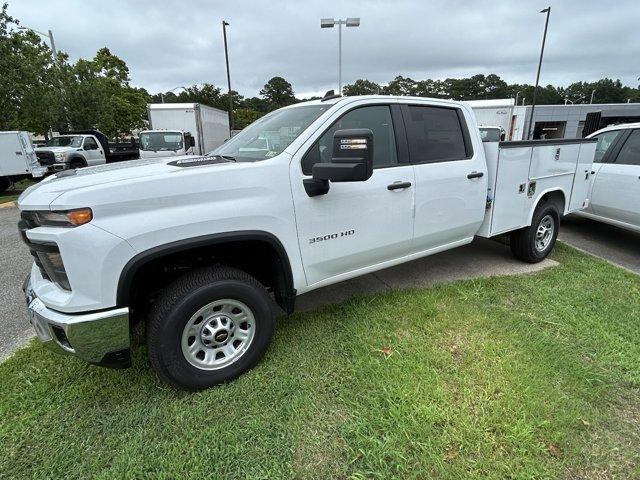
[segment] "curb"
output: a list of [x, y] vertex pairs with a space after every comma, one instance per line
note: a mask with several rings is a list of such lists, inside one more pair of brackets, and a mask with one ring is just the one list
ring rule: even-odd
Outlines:
[[15, 207], [16, 206], [16, 202], [14, 201], [9, 201], [11, 202], [0, 203], [0, 209], [7, 208]]

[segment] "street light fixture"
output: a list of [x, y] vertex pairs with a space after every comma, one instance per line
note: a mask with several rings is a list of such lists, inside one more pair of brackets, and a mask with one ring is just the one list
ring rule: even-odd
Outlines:
[[18, 27], [19, 30], [26, 30], [31, 31], [43, 37], [48, 38], [50, 43], [53, 59], [56, 64], [58, 63], [57, 55], [57, 51], [56, 49], [52, 31], [49, 28], [48, 33], [41, 32], [37, 30], [22, 26], [24, 27]]
[[338, 81], [339, 83], [338, 94], [342, 95], [342, 25], [345, 25], [347, 27], [356, 27], [360, 26], [360, 18], [354, 17], [350, 17], [345, 20], [341, 19], [336, 20], [333, 18], [321, 18], [321, 28], [332, 28], [336, 25], [338, 25], [339, 39], [339, 47], [338, 70]]
[[[188, 89], [184, 86], [178, 86], [171, 89], [164, 93], [170, 93], [176, 90], [181, 88], [186, 90]], [[165, 101], [164, 99], [164, 95], [162, 92], [160, 93], [161, 97], [161, 101], [164, 105]]]

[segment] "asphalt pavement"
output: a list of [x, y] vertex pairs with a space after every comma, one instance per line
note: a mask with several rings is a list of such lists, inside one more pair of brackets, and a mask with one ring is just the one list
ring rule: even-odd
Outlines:
[[640, 234], [599, 222], [574, 215], [570, 215], [564, 219], [560, 229], [559, 239], [590, 254], [598, 256], [615, 264], [623, 267], [640, 275]]
[[[326, 287], [300, 296], [297, 301], [297, 310], [304, 311], [342, 301], [356, 294], [381, 292], [394, 288], [421, 287], [460, 279], [531, 273], [555, 265], [555, 261], [548, 259], [539, 264], [525, 264], [514, 259], [507, 246], [491, 240], [476, 239], [472, 244]], [[21, 286], [31, 267], [32, 258], [20, 239], [17, 229], [19, 213], [16, 207], [0, 208], [0, 361], [4, 360], [17, 348], [27, 343], [34, 333], [28, 322]], [[639, 235], [592, 221], [569, 217], [562, 226], [560, 238], [568, 243], [640, 274]]]
[[17, 228], [19, 213], [18, 209], [14, 207], [4, 208], [0, 207], [0, 361], [7, 357], [14, 349], [26, 343], [34, 334], [27, 317], [24, 298], [21, 287], [31, 267], [32, 258], [26, 247], [20, 239]]

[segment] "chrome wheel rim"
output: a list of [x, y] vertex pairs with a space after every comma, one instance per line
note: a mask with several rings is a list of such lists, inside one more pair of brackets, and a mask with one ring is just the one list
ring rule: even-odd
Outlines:
[[541, 252], [547, 249], [551, 242], [554, 234], [555, 228], [554, 219], [549, 215], [545, 215], [541, 220], [537, 228], [536, 232], [535, 243], [535, 247], [538, 252]]
[[255, 336], [255, 318], [250, 308], [242, 302], [231, 299], [220, 299], [206, 305], [197, 311], [189, 320], [184, 328], [181, 341], [182, 352], [186, 360], [194, 367], [205, 370], [215, 370], [224, 368], [235, 362], [244, 355], [250, 346]]

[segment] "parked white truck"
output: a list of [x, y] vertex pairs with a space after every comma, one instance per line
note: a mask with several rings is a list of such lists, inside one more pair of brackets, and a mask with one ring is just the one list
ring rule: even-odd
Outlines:
[[140, 158], [148, 158], [168, 156], [195, 155], [202, 155], [215, 149], [227, 140], [230, 135], [228, 113], [208, 106], [196, 103], [169, 103], [165, 104], [151, 104], [147, 106], [150, 129], [140, 132], [139, 136], [140, 150]]
[[39, 163], [46, 168], [49, 173], [58, 172], [63, 170], [80, 168], [133, 159], [138, 158], [138, 148], [133, 148], [133, 144], [119, 144], [118, 148], [112, 149], [106, 136], [98, 130], [85, 130], [65, 133], [49, 139], [44, 146], [35, 149]]
[[35, 178], [39, 178], [43, 177], [47, 170], [38, 163], [37, 157], [28, 132], [20, 131], [2, 131], [0, 134], [0, 193], [4, 192], [12, 183], [30, 177]]
[[[149, 159], [61, 173], [27, 190], [19, 199], [20, 231], [36, 261], [24, 286], [30, 318], [40, 339], [51, 347], [99, 365], [121, 367], [130, 365], [130, 325], [137, 320], [146, 320], [149, 360], [161, 379], [181, 389], [202, 389], [234, 378], [255, 365], [267, 349], [274, 330], [275, 315], [270, 294], [284, 311], [292, 313], [296, 296], [314, 289], [472, 242], [475, 235], [486, 237], [509, 234], [512, 253], [526, 263], [544, 260], [554, 246], [562, 216], [585, 207], [596, 140], [587, 139], [521, 142], [482, 142], [472, 109], [464, 103], [435, 99], [381, 96], [328, 98], [298, 104], [269, 113], [206, 156]], [[269, 150], [248, 147], [265, 138], [269, 138]]]

